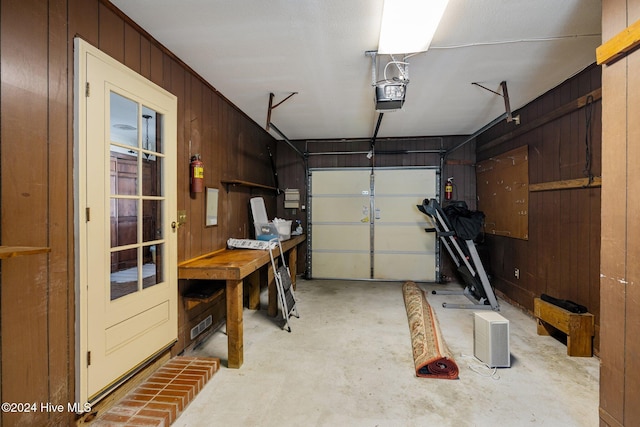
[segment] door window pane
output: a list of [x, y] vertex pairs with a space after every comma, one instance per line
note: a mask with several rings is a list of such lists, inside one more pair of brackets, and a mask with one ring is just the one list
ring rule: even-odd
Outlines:
[[[157, 117], [158, 115], [155, 111], [142, 105], [142, 120], [141, 139], [142, 149], [146, 151], [157, 152], [156, 148], [157, 142], [156, 144], [159, 134], [157, 125], [158, 125]], [[150, 157], [147, 153], [146, 158]]]
[[125, 250], [112, 252], [112, 262], [110, 282], [110, 300], [114, 300], [138, 291], [138, 249], [127, 249]]
[[111, 195], [137, 195], [138, 176], [137, 152], [133, 150], [126, 153], [122, 153], [120, 147], [111, 144], [110, 171]]
[[143, 167], [142, 174], [143, 174], [142, 189], [142, 194], [145, 196], [162, 196], [162, 183], [161, 179], [162, 173], [162, 167], [164, 162], [164, 158], [156, 156], [153, 156], [146, 160], [143, 155], [142, 163]]
[[137, 103], [114, 92], [110, 92], [110, 140], [115, 143], [138, 148], [138, 103]]
[[160, 196], [162, 193], [162, 184], [161, 180], [162, 170], [162, 156], [160, 156], [162, 147], [162, 115], [147, 107], [142, 106], [142, 127], [141, 141], [143, 153], [142, 157], [143, 165], [143, 173], [142, 194], [146, 196]]
[[138, 201], [135, 199], [115, 199], [115, 216], [111, 218], [111, 248], [115, 247], [134, 244], [138, 243], [138, 222], [137, 207]]
[[161, 209], [162, 209], [163, 202], [159, 200], [143, 200], [143, 242], [147, 242], [161, 239], [163, 238], [161, 225], [162, 213]]
[[157, 244], [144, 247], [143, 252], [145, 254], [145, 263], [143, 269], [143, 289], [150, 287], [163, 282], [164, 278], [163, 270], [164, 262], [165, 244]]

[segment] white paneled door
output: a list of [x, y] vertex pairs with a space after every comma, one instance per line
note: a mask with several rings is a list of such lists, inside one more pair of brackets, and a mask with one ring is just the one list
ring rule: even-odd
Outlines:
[[76, 213], [77, 257], [77, 394], [79, 403], [95, 401], [159, 352], [173, 344], [177, 338], [177, 235], [171, 224], [176, 208], [176, 151], [177, 101], [175, 97], [85, 42], [76, 39]]
[[370, 176], [367, 170], [318, 170], [311, 173], [311, 211], [312, 225], [311, 232], [312, 262], [312, 274], [314, 278], [332, 278], [355, 279], [370, 278]]
[[424, 228], [431, 227], [426, 216], [415, 207], [422, 204], [423, 199], [436, 197], [436, 169], [379, 169], [375, 172], [374, 209], [374, 235], [373, 254], [374, 278], [378, 279], [401, 280], [436, 281], [436, 244], [435, 233], [426, 233]]
[[311, 276], [316, 278], [436, 281], [436, 240], [434, 234], [424, 232], [430, 225], [425, 217], [415, 206], [422, 204], [423, 199], [435, 197], [437, 185], [437, 170], [430, 168], [379, 168], [372, 173], [370, 169], [328, 169], [312, 170], [310, 180], [311, 248]]

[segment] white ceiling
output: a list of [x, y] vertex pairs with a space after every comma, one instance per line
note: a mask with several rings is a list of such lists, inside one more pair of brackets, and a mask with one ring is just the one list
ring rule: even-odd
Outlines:
[[[271, 121], [290, 139], [371, 138], [377, 118], [372, 83], [371, 58], [364, 53], [377, 48], [383, 0], [110, 0], [120, 9], [182, 60], [262, 127], [266, 125], [269, 93], [275, 93], [274, 105], [293, 92], [299, 92], [272, 111]], [[512, 110], [521, 107], [594, 62], [596, 47], [601, 44], [601, 0], [450, 0], [429, 50], [408, 58], [410, 83], [402, 110], [384, 114], [378, 137], [456, 135], [471, 134], [505, 112], [503, 98], [470, 83], [475, 82], [501, 93], [500, 81], [506, 81]]]

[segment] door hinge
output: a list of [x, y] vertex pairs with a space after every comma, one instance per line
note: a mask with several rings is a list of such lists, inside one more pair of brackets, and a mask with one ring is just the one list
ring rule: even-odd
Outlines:
[[86, 82], [85, 91], [85, 96], [88, 97], [90, 96], [90, 83], [88, 82]]
[[89, 222], [90, 220], [90, 207], [88, 207], [85, 209], [86, 215], [86, 221]]
[[87, 354], [87, 366], [90, 366], [91, 364], [91, 351], [88, 351]]

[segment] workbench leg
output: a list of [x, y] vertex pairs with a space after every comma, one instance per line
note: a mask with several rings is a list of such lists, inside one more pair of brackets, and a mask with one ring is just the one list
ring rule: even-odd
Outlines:
[[260, 310], [260, 271], [255, 271], [246, 278], [248, 286], [248, 308], [252, 310]]
[[289, 251], [288, 262], [289, 271], [290, 271], [292, 285], [294, 290], [296, 289], [297, 262], [297, 251], [298, 251], [297, 247], [298, 246], [294, 247]]
[[226, 280], [226, 325], [228, 344], [228, 368], [240, 368], [243, 363], [243, 280]]
[[268, 307], [267, 314], [272, 317], [275, 317], [278, 313], [278, 298], [276, 285], [275, 280], [274, 271], [272, 265], [268, 263], [267, 273], [268, 295]]

